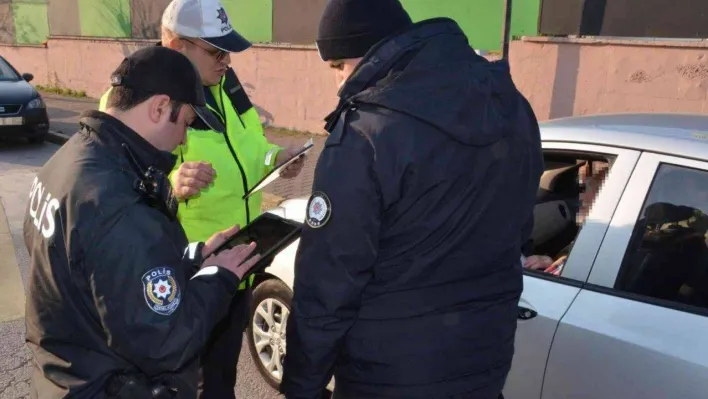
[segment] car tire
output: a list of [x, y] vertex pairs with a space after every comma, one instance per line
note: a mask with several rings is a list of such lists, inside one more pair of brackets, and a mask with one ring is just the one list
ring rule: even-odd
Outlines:
[[47, 136], [43, 135], [42, 136], [30, 138], [28, 140], [30, 144], [35, 145], [43, 144], [45, 141], [46, 137]]
[[247, 331], [247, 339], [250, 352], [256, 367], [267, 383], [275, 389], [279, 388], [282, 377], [282, 358], [285, 353], [285, 331], [293, 297], [293, 293], [289, 287], [277, 278], [271, 278], [259, 284], [253, 291], [253, 298]]

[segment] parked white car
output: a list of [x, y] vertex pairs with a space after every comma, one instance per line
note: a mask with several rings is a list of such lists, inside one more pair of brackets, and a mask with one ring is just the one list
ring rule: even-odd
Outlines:
[[[626, 114], [564, 118], [541, 124], [546, 169], [539, 189], [533, 254], [545, 254], [554, 259], [560, 250], [572, 243], [572, 250], [559, 276], [525, 269], [523, 294], [520, 303], [515, 359], [503, 394], [508, 398], [705, 398], [708, 391], [708, 205], [708, 116], [669, 114]], [[262, 373], [274, 387], [278, 385], [283, 371], [280, 362], [285, 351], [285, 330], [292, 293], [297, 240], [274, 259], [254, 290], [254, 313], [248, 332], [249, 347]], [[575, 223], [584, 187], [582, 174], [604, 164], [611, 169], [581, 228]], [[307, 198], [289, 199], [270, 212], [303, 222]]]

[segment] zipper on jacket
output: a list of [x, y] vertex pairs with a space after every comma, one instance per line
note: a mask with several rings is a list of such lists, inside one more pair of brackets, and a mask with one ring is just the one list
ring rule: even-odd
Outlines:
[[[223, 88], [220, 88], [219, 92], [220, 100], [219, 98], [221, 110], [224, 114], [224, 118], [223, 116], [225, 130], [223, 134], [225, 138], [228, 147], [241, 172], [242, 182], [244, 190], [244, 196], [248, 191], [248, 184], [247, 179], [244, 168], [238, 158], [238, 157], [231, 144], [228, 135], [228, 130], [227, 113], [224, 108], [223, 97]], [[250, 219], [249, 198], [245, 198], [247, 224], [250, 223]]]

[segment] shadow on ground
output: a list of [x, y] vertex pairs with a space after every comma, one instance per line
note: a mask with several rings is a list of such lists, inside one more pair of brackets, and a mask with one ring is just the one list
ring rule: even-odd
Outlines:
[[70, 136], [77, 132], [79, 129], [79, 124], [74, 122], [66, 122], [50, 121], [50, 130], [61, 133]]
[[50, 118], [73, 118], [77, 117], [80, 113], [76, 111], [52, 107], [48, 107], [47, 112]]
[[42, 144], [29, 144], [26, 139], [4, 139], [0, 140], [0, 153], [4, 156], [0, 161], [0, 165], [8, 164], [9, 165], [20, 165], [30, 167], [40, 167], [44, 165], [49, 158], [56, 150], [58, 146], [54, 144], [46, 142]]

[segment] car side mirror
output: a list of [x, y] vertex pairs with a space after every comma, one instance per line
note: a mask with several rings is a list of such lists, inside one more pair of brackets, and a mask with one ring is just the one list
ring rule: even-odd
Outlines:
[[28, 82], [32, 81], [34, 78], [34, 76], [30, 73], [23, 73], [22, 76], [23, 79]]

